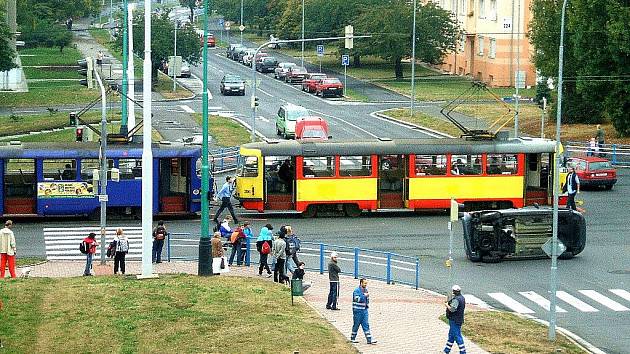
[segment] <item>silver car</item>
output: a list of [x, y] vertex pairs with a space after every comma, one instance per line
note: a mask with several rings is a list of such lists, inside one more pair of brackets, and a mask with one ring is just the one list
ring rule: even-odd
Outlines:
[[288, 62], [281, 62], [283, 63], [279, 63], [274, 72], [274, 77], [277, 79], [284, 80], [289, 70], [289, 68], [297, 67], [297, 64]]

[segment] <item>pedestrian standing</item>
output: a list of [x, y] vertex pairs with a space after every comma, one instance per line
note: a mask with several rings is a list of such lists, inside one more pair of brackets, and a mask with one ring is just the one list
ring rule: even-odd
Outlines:
[[238, 224], [238, 219], [235, 214], [231, 201], [231, 198], [235, 188], [234, 178], [230, 176], [226, 176], [226, 181], [220, 190], [217, 194], [217, 196], [221, 201], [221, 205], [217, 211], [213, 220], [218, 228], [219, 226], [218, 218], [226, 207], [230, 213], [236, 224]]
[[597, 144], [595, 140], [595, 138], [590, 138], [589, 143], [588, 151], [587, 152], [587, 156], [596, 156], [596, 153], [598, 156], [598, 153], [597, 153], [599, 149]]
[[268, 264], [268, 257], [271, 251], [273, 244], [272, 232], [273, 228], [271, 224], [267, 224], [261, 228], [259, 235], [256, 241], [256, 246], [259, 253], [259, 264], [258, 275], [261, 276], [264, 268], [267, 272], [267, 277], [271, 277], [272, 274]]
[[286, 248], [285, 235], [280, 234], [277, 239], [273, 241], [272, 253], [276, 260], [276, 265], [274, 269], [274, 282], [285, 283], [288, 279], [285, 274]]
[[156, 228], [154, 229], [153, 234], [152, 260], [153, 263], [161, 263], [161, 257], [164, 241], [168, 234], [167, 230], [164, 224], [164, 221], [160, 220]]
[[600, 156], [601, 156], [601, 152], [605, 143], [605, 133], [600, 124], [597, 124], [596, 141], [597, 139], [598, 147], [600, 152]]
[[368, 344], [375, 344], [378, 342], [373, 339], [370, 331], [368, 311], [369, 305], [369, 293], [367, 287], [367, 279], [363, 278], [360, 281], [359, 285], [353, 292], [352, 308], [353, 310], [353, 324], [351, 336], [351, 343], [358, 343], [357, 339], [356, 339], [359, 327], [361, 326], [366, 337]]
[[221, 240], [221, 236], [218, 231], [213, 233], [213, 237], [211, 241], [212, 257], [212, 264], [213, 272], [216, 276], [220, 274], [220, 266], [224, 252]]
[[97, 53], [96, 58], [97, 65], [100, 67], [98, 68], [102, 70], [103, 58], [104, 56], [102, 51], [100, 49]]
[[459, 345], [459, 353], [465, 354], [466, 350], [461, 332], [461, 327], [464, 321], [465, 299], [461, 294], [461, 288], [457, 285], [453, 285], [452, 290], [453, 297], [445, 303], [446, 311], [446, 316], [449, 322], [449, 329], [448, 338], [443, 352], [449, 354], [455, 341]]
[[292, 227], [288, 224], [285, 228], [286, 232], [287, 252], [287, 259], [286, 263], [287, 267], [287, 270], [293, 273], [297, 266], [300, 262], [298, 258], [297, 253], [299, 252], [300, 246], [301, 241], [293, 231]]
[[574, 210], [578, 210], [575, 203], [575, 198], [576, 194], [580, 193], [580, 182], [579, 178], [575, 172], [575, 168], [571, 166], [570, 172], [567, 176], [563, 188], [563, 192], [566, 192], [568, 194], [567, 201], [567, 208]]
[[330, 262], [328, 263], [328, 267], [329, 281], [330, 285], [326, 309], [335, 310], [339, 310], [337, 303], [338, 296], [339, 292], [339, 274], [341, 270], [337, 263], [338, 256], [337, 252], [332, 252], [330, 256]]
[[242, 265], [243, 246], [245, 238], [244, 229], [244, 225], [235, 228], [231, 233], [229, 241], [231, 245], [232, 249], [231, 254], [229, 258], [229, 265], [232, 267], [235, 255], [237, 256], [237, 265], [240, 266]]
[[5, 227], [0, 231], [0, 278], [4, 280], [5, 274], [5, 270], [8, 262], [9, 273], [12, 278], [16, 278], [15, 262], [16, 254], [16, 243], [14, 234], [11, 229], [13, 224], [11, 220], [7, 220], [5, 223]]
[[116, 246], [115, 250], [114, 263], [114, 274], [118, 274], [119, 268], [122, 275], [126, 274], [125, 273], [125, 257], [129, 250], [129, 242], [127, 238], [122, 229], [123, 228], [117, 228], [116, 235], [114, 239]]
[[83, 276], [92, 276], [91, 271], [93, 258], [96, 251], [98, 244], [96, 240], [96, 233], [92, 232], [85, 238], [81, 241], [85, 244], [85, 249], [87, 250], [86, 257], [86, 264]]
[[[251, 244], [254, 238], [254, 235], [251, 226], [249, 222], [244, 222], [243, 225], [242, 231], [245, 237], [242, 240], [241, 255], [236, 257], [238, 257], [237, 264], [245, 264], [246, 255], [250, 250]], [[250, 245], [248, 248], [248, 244]]]

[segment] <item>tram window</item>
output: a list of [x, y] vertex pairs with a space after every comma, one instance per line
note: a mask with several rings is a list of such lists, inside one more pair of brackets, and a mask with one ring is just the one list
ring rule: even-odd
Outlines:
[[486, 170], [488, 175], [512, 175], [517, 174], [518, 170], [518, 164], [517, 155], [511, 154], [499, 155], [501, 154], [487, 154], [487, 161]]
[[327, 157], [305, 157], [303, 165], [303, 173], [304, 177], [310, 178], [315, 177], [335, 177], [335, 156], [329, 156]]
[[480, 175], [482, 172], [482, 167], [481, 163], [482, 157], [481, 155], [451, 155], [451, 175]]
[[242, 177], [257, 177], [258, 175], [258, 157], [254, 156], [245, 156], [244, 159], [241, 172], [239, 175]]
[[138, 178], [138, 179], [142, 178], [142, 159], [119, 159], [119, 163], [120, 177], [121, 180], [130, 180]]
[[30, 197], [35, 195], [35, 188], [32, 186], [36, 183], [35, 166], [35, 161], [32, 159], [9, 159], [5, 161], [5, 174], [4, 178], [5, 190], [5, 197]]
[[[92, 180], [93, 176], [92, 170], [96, 169], [100, 170], [101, 166], [99, 160], [100, 159], [82, 159], [81, 162], [81, 180], [86, 181]], [[107, 175], [108, 180], [111, 179], [111, 170], [114, 166], [114, 162], [113, 159], [107, 159], [108, 173], [108, 177]]]
[[435, 175], [446, 175], [447, 167], [447, 160], [446, 155], [415, 155], [415, 170], [416, 176]]
[[76, 160], [72, 159], [44, 159], [43, 162], [43, 176], [45, 181], [71, 181], [76, 180]]
[[372, 174], [371, 156], [340, 156], [340, 176], [371, 176]]
[[[295, 170], [291, 164], [293, 160], [288, 156], [265, 156], [264, 159], [265, 178], [267, 193], [271, 194], [288, 193], [291, 189], [295, 174]], [[288, 160], [290, 164], [288, 169], [281, 166]]]

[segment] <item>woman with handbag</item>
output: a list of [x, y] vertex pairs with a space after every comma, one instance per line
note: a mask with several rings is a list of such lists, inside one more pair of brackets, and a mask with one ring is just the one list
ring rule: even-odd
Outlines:
[[223, 247], [221, 239], [221, 233], [217, 231], [218, 232], [214, 232], [213, 237], [211, 241], [212, 253], [212, 267], [214, 275], [219, 275], [227, 266], [225, 260]]

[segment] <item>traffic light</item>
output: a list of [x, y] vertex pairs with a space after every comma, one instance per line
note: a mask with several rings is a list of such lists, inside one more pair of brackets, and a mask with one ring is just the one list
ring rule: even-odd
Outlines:
[[352, 49], [353, 47], [353, 27], [352, 25], [349, 25], [345, 26], [345, 48], [348, 49]]
[[70, 112], [69, 115], [69, 120], [70, 126], [73, 126], [77, 124], [77, 113], [75, 112]]
[[81, 85], [86, 86], [90, 89], [94, 88], [93, 87], [93, 65], [92, 58], [88, 57], [76, 61], [78, 65], [81, 69], [77, 70], [80, 75], [86, 77], [86, 79], [81, 79], [80, 82]]
[[79, 128], [81, 127], [77, 128], [76, 129], [76, 141], [78, 142], [82, 142], [83, 140], [83, 128]]
[[259, 98], [256, 96], [252, 96], [251, 104], [251, 108], [255, 108], [259, 106]]

